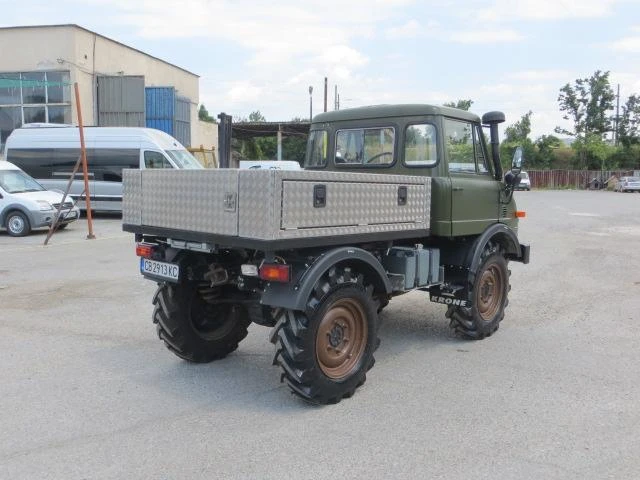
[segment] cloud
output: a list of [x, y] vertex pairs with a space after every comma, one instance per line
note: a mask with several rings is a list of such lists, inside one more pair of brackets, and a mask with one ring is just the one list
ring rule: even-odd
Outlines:
[[478, 14], [479, 21], [503, 21], [513, 19], [536, 20], [555, 20], [577, 18], [596, 18], [612, 14], [616, 0], [519, 0], [515, 1], [509, 0], [495, 0], [489, 8], [480, 10]]
[[392, 27], [388, 28], [385, 32], [387, 38], [413, 38], [418, 36], [422, 31], [420, 24], [414, 18], [402, 25], [396, 27]]
[[631, 36], [620, 39], [612, 44], [612, 48], [617, 51], [629, 53], [640, 53], [640, 36]]
[[263, 92], [263, 89], [247, 81], [240, 81], [231, 85], [227, 95], [230, 101], [240, 103], [254, 103], [260, 98]]
[[474, 30], [455, 32], [451, 34], [449, 38], [452, 42], [470, 44], [492, 43], [511, 42], [515, 42], [523, 40], [524, 36], [514, 30], [495, 30]]
[[569, 72], [565, 70], [529, 70], [525, 71], [512, 72], [505, 76], [509, 79], [520, 81], [538, 81], [559, 80], [566, 81], [566, 79], [571, 78]]

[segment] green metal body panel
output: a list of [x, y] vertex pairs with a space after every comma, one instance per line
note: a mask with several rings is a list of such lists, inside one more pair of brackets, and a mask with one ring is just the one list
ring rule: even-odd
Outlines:
[[[450, 173], [448, 166], [449, 161], [444, 138], [444, 119], [461, 120], [481, 127], [481, 118], [472, 113], [448, 107], [414, 104], [400, 105], [383, 105], [357, 108], [324, 113], [314, 116], [310, 131], [323, 130], [327, 132], [327, 152], [328, 160], [325, 166], [308, 168], [325, 170], [427, 176], [432, 177], [431, 231], [433, 236], [452, 237], [479, 235], [490, 225], [501, 221], [517, 232], [518, 220], [515, 216], [516, 205], [512, 197], [506, 205], [503, 198], [504, 181], [494, 179], [493, 163], [489, 162], [490, 171], [486, 173]], [[335, 164], [336, 134], [340, 129], [391, 127], [395, 129], [394, 162], [387, 165]], [[405, 128], [409, 125], [426, 123], [435, 126], [437, 133], [437, 164], [432, 167], [410, 166], [405, 163], [403, 149]], [[486, 144], [480, 141], [486, 159], [491, 158]]]

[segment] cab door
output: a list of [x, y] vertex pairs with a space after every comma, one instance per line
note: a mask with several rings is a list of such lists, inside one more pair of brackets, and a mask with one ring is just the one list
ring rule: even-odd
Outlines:
[[480, 125], [456, 119], [444, 118], [444, 140], [449, 176], [451, 180], [451, 236], [475, 235], [479, 234], [492, 224], [498, 222], [499, 213], [500, 183], [494, 179], [488, 162], [486, 146]]

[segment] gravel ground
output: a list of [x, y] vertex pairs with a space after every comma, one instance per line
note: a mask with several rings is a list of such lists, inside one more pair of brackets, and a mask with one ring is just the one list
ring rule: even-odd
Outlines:
[[193, 366], [174, 357], [157, 338], [151, 322], [153, 283], [139, 276], [132, 235], [120, 231], [120, 219], [100, 216], [95, 223], [96, 240], [85, 240], [86, 226], [79, 222], [53, 237], [51, 245], [43, 247], [44, 231], [22, 239], [0, 234], [0, 479], [208, 479], [427, 478], [465, 479], [636, 479], [640, 471], [640, 195], [605, 192], [535, 191], [516, 193], [520, 208], [528, 212], [520, 227], [520, 238], [533, 246], [530, 265], [511, 264], [513, 287], [505, 320], [496, 335], [479, 342], [460, 341], [449, 331], [443, 306], [430, 303], [425, 293], [412, 293], [393, 300], [384, 313], [376, 366], [353, 398], [330, 407], [312, 407], [291, 395], [271, 363], [273, 350], [265, 327], [253, 326], [237, 352], [222, 361]]

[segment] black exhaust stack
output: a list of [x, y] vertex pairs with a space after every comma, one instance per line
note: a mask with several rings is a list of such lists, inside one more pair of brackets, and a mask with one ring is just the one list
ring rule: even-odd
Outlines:
[[499, 124], [505, 122], [505, 116], [503, 112], [498, 111], [486, 112], [482, 117], [482, 123], [490, 126], [490, 139], [492, 154], [496, 175], [496, 180], [501, 180], [503, 176], [503, 172], [500, 159], [498, 125]]

